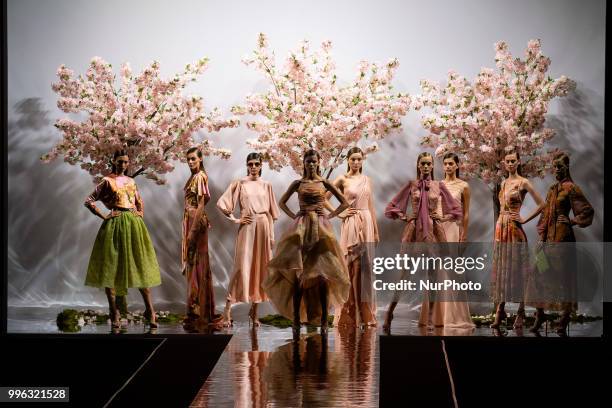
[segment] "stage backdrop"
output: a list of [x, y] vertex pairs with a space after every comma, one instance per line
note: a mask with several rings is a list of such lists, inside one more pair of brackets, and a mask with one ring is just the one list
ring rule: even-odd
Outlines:
[[[246, 94], [265, 90], [268, 84], [257, 71], [242, 64], [240, 58], [254, 48], [258, 32], [265, 32], [278, 57], [283, 58], [305, 37], [316, 47], [323, 40], [331, 39], [340, 80], [351, 80], [360, 59], [383, 62], [394, 56], [401, 61], [394, 84], [399, 92], [419, 93], [419, 79], [444, 80], [450, 68], [472, 79], [483, 66], [494, 67], [494, 42], [505, 39], [514, 55], [522, 55], [529, 39], [541, 38], [544, 54], [552, 58], [550, 73], [554, 78], [564, 74], [577, 81], [576, 92], [552, 103], [547, 122], [558, 131], [552, 145], [571, 151], [573, 176], [597, 210], [592, 227], [576, 232], [579, 240], [602, 241], [603, 194], [605, 1], [531, 0], [434, 1], [268, 1], [262, 2], [142, 1], [10, 0], [8, 4], [8, 205], [8, 306], [106, 306], [104, 292], [83, 285], [88, 259], [100, 222], [82, 204], [93, 188], [92, 179], [83, 171], [60, 160], [47, 165], [38, 161], [61, 137], [52, 124], [65, 114], [56, 107], [56, 96], [50, 88], [60, 63], [82, 74], [93, 56], [101, 56], [116, 67], [128, 60], [136, 73], [153, 60], [159, 60], [164, 76], [181, 70], [185, 64], [207, 55], [211, 59], [210, 68], [188, 91], [203, 96], [208, 109], [215, 105], [227, 112], [231, 106], [242, 101]], [[145, 204], [145, 218], [155, 246], [162, 271], [163, 284], [153, 291], [156, 301], [179, 311], [185, 295], [185, 284], [180, 268], [180, 244], [183, 186], [190, 173], [186, 165], [178, 162], [176, 170], [168, 176], [168, 183], [162, 187], [140, 177], [136, 178]], [[207, 207], [211, 219], [210, 244], [217, 303], [222, 304], [232, 264], [236, 226], [222, 218], [213, 204], [232, 180], [245, 175], [246, 139], [255, 135], [243, 126], [211, 136], [216, 146], [230, 148], [234, 154], [228, 162], [214, 157], [206, 160], [213, 200]], [[415, 158], [421, 150], [418, 139], [426, 133], [419, 123], [419, 113], [412, 112], [403, 120], [403, 132], [380, 142], [381, 150], [366, 161], [364, 171], [373, 181], [382, 240], [399, 240], [402, 224], [382, 217], [384, 206], [404, 183], [415, 176]], [[493, 236], [493, 211], [489, 189], [478, 180], [472, 180], [471, 241], [491, 241]], [[278, 198], [296, 176], [290, 168], [278, 173], [264, 168], [263, 177], [271, 181]], [[554, 178], [550, 176], [534, 182], [542, 196]], [[284, 214], [274, 227], [278, 235], [289, 223]], [[525, 227], [530, 240], [535, 240], [535, 220]], [[532, 199], [527, 199], [523, 214], [535, 208]], [[130, 302], [141, 302], [136, 292], [130, 295]], [[442, 175], [439, 161], [435, 175]]]

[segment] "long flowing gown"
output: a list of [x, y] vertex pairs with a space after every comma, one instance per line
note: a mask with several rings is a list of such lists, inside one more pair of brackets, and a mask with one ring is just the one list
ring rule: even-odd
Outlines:
[[[370, 179], [363, 174], [355, 178], [347, 178], [347, 184], [344, 190], [344, 195], [351, 207], [358, 212], [350, 217], [345, 217], [342, 223], [340, 243], [348, 268], [351, 287], [348, 300], [342, 306], [338, 322], [340, 326], [346, 325], [359, 326], [361, 322], [368, 325], [376, 324], [376, 299], [372, 284], [372, 272], [369, 267], [372, 263], [374, 255], [374, 244], [378, 241], [377, 227], [374, 209], [371, 184]], [[361, 260], [360, 269], [355, 270], [353, 263]]]
[[279, 212], [275, 196], [270, 183], [261, 179], [253, 180], [248, 177], [243, 179], [232, 182], [217, 203], [217, 207], [229, 219], [235, 208], [240, 207], [240, 218], [248, 214], [254, 220], [249, 224], [240, 225], [235, 243], [234, 270], [228, 288], [228, 301], [233, 302], [263, 302], [268, 300], [262, 286], [268, 274], [268, 264], [272, 256], [272, 247], [274, 239], [273, 221], [278, 218]]
[[552, 263], [552, 268], [545, 270], [539, 276], [538, 269], [534, 270], [534, 284], [528, 286], [527, 300], [532, 306], [555, 310], [577, 309], [576, 294], [577, 281], [576, 248], [568, 244], [555, 245], [555, 243], [572, 243], [576, 241], [572, 225], [557, 220], [559, 216], [564, 215], [569, 219], [570, 210], [574, 215], [573, 220], [577, 226], [583, 228], [591, 225], [594, 215], [594, 209], [584, 195], [582, 191], [569, 177], [559, 182], [554, 183], [549, 189], [546, 197], [545, 206], [541, 214], [537, 227], [540, 240], [545, 243], [544, 248], [547, 254], [548, 262]]
[[[184, 212], [182, 226], [182, 257], [183, 271], [187, 279], [187, 318], [193, 321], [198, 320], [205, 324], [218, 324], [221, 320], [221, 316], [214, 313], [215, 309], [214, 295], [208, 248], [208, 218], [204, 208], [210, 197], [206, 175], [202, 170], [191, 176], [184, 187]], [[190, 235], [196, 240], [194, 252], [190, 253], [188, 246], [188, 239]]]
[[[412, 215], [408, 220], [402, 235], [402, 252], [410, 251], [410, 245], [405, 244], [421, 242], [428, 243], [440, 243], [447, 242], [446, 232], [441, 222], [431, 218], [431, 214], [436, 214], [440, 216], [449, 215], [455, 220], [460, 219], [462, 212], [460, 204], [456, 201], [443, 183], [433, 180], [414, 180], [405, 185], [387, 206], [385, 210], [385, 217], [396, 219], [405, 215], [409, 204], [412, 208]], [[418, 324], [427, 325], [430, 313], [429, 306], [429, 294], [425, 292]], [[441, 318], [432, 315], [432, 324], [439, 324]], [[421, 197], [423, 193], [427, 194], [427, 201], [421, 206]], [[394, 300], [398, 300], [397, 291]]]
[[510, 191], [506, 192], [506, 180], [503, 180], [499, 194], [500, 210], [495, 229], [494, 244], [494, 254], [492, 274], [492, 295], [494, 303], [505, 302], [524, 302], [525, 284], [530, 273], [529, 254], [526, 235], [520, 223], [511, 219], [512, 215], [520, 212], [523, 201], [523, 193], [520, 188], [520, 183], [513, 185]]
[[296, 283], [302, 287], [302, 298], [300, 308], [300, 321], [319, 325], [322, 313], [319, 289], [321, 279], [326, 282], [328, 290], [328, 305], [344, 304], [348, 297], [350, 288], [348, 273], [341, 248], [336, 239], [331, 225], [324, 212], [326, 188], [320, 180], [311, 181], [301, 180], [297, 191], [300, 209], [297, 217], [278, 243], [274, 256], [268, 266], [268, 277], [264, 283], [264, 289], [278, 312], [289, 319], [293, 319], [293, 296]]
[[[442, 325], [446, 328], [450, 328], [467, 329], [475, 327], [470, 315], [466, 293], [447, 290], [445, 293], [445, 301], [441, 302], [436, 302], [433, 307], [432, 322], [436, 325]], [[463, 228], [462, 219], [454, 221], [449, 221], [442, 223], [447, 242], [459, 242], [461, 234]], [[464, 181], [456, 178], [456, 181], [451, 183], [442, 182], [460, 206], [463, 214], [462, 196], [464, 189], [469, 185]]]

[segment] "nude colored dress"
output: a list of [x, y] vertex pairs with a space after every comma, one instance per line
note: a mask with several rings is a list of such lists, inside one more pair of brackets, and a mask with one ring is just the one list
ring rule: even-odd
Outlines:
[[[443, 326], [446, 328], [472, 328], [476, 326], [472, 322], [467, 301], [467, 294], [459, 292], [445, 291], [446, 300], [434, 303], [432, 317], [433, 324], [437, 326]], [[445, 233], [447, 242], [459, 242], [460, 236], [463, 228], [462, 223], [462, 218], [455, 221], [450, 221], [442, 223], [442, 227]], [[462, 194], [468, 183], [457, 178], [456, 181], [451, 183], [443, 182], [453, 197], [460, 205], [463, 214]], [[453, 276], [456, 280], [459, 276]]]
[[261, 286], [268, 274], [268, 264], [272, 256], [272, 247], [274, 239], [273, 222], [278, 218], [279, 212], [275, 196], [270, 183], [260, 179], [254, 180], [248, 177], [232, 182], [217, 203], [217, 208], [229, 219], [236, 208], [240, 208], [240, 217], [247, 215], [253, 216], [253, 221], [249, 224], [240, 225], [235, 243], [234, 270], [228, 288], [228, 301], [233, 302], [263, 302], [269, 300]]
[[[374, 243], [378, 242], [377, 225], [374, 210], [371, 183], [369, 178], [363, 174], [353, 178], [347, 178], [347, 184], [344, 190], [344, 195], [352, 208], [358, 211], [354, 216], [344, 218], [342, 223], [340, 243], [349, 271], [349, 277], [351, 281], [351, 291], [348, 299], [342, 306], [337, 325], [359, 326], [361, 322], [367, 324], [376, 324], [376, 300], [375, 293], [372, 287], [372, 272], [364, 272], [364, 267], [371, 264], [374, 254]], [[365, 261], [357, 272], [353, 270], [352, 263], [361, 259]]]
[[319, 290], [319, 283], [321, 279], [327, 283], [328, 295], [328, 306], [343, 304], [348, 298], [350, 287], [348, 273], [342, 250], [335, 237], [333, 229], [324, 212], [326, 189], [322, 181], [309, 182], [301, 179], [297, 190], [300, 209], [297, 217], [278, 243], [273, 257], [268, 266], [268, 277], [264, 283], [264, 288], [269, 298], [280, 314], [293, 320], [293, 296], [296, 283], [303, 289], [300, 310], [300, 321], [319, 325], [322, 314]]

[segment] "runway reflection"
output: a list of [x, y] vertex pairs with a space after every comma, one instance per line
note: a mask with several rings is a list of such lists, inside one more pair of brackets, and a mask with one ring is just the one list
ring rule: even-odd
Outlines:
[[[326, 336], [315, 332], [302, 334], [298, 341], [291, 340], [291, 331], [264, 327], [257, 329], [234, 328], [234, 336], [211, 374], [190, 406], [195, 407], [227, 406], [244, 407], [284, 406], [300, 407], [327, 407], [344, 406], [373, 407], [378, 406], [378, 383], [377, 336], [376, 329], [358, 330], [332, 330]], [[267, 339], [265, 344], [259, 345], [258, 337]]]

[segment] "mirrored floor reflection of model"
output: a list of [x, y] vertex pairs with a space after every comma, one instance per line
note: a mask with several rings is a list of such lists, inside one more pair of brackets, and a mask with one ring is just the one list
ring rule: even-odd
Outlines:
[[[433, 180], [433, 158], [430, 153], [424, 152], [417, 157], [417, 179], [407, 183], [385, 208], [385, 216], [392, 219], [399, 219], [407, 222], [402, 235], [402, 251], [411, 243], [439, 243], [446, 242], [446, 235], [442, 226], [444, 222], [460, 219], [462, 212], [460, 207], [443, 183]], [[388, 333], [390, 332], [393, 313], [399, 301], [400, 291], [395, 291], [387, 312], [383, 328]], [[431, 320], [431, 303], [426, 292], [418, 324], [427, 326]], [[412, 215], [407, 215], [408, 207], [412, 208]]]
[[[343, 326], [376, 326], [376, 297], [372, 285], [372, 277], [371, 266], [374, 255], [374, 244], [379, 241], [378, 230], [372, 192], [372, 184], [370, 178], [362, 173], [363, 169], [364, 153], [359, 147], [352, 147], [347, 153], [348, 171], [336, 179], [333, 183], [346, 198], [350, 205], [348, 209], [339, 215], [342, 220], [340, 244], [348, 267], [351, 284], [351, 289], [348, 300], [344, 304], [336, 307], [335, 325]], [[332, 195], [328, 192], [328, 198]]]
[[[518, 302], [519, 306], [513, 326], [514, 330], [521, 332], [525, 315], [525, 286], [531, 265], [529, 265], [529, 253], [527, 245], [527, 237], [521, 225], [528, 222], [538, 215], [543, 208], [544, 202], [529, 180], [520, 175], [520, 157], [518, 151], [507, 151], [504, 157], [504, 165], [508, 175], [502, 183], [499, 194], [500, 210], [495, 229], [494, 246], [494, 255], [491, 281], [493, 300], [497, 306], [495, 320], [491, 327], [495, 330], [499, 330], [501, 323], [506, 317], [505, 306], [506, 302]], [[531, 195], [538, 206], [527, 218], [521, 218], [520, 211], [527, 192]]]
[[[247, 168], [247, 177], [239, 180], [233, 181], [217, 202], [217, 208], [231, 221], [239, 225], [238, 233], [235, 244], [234, 270], [230, 280], [223, 319], [223, 326], [231, 326], [232, 322], [230, 311], [232, 303], [239, 302], [252, 302], [249, 317], [254, 326], [259, 326], [259, 321], [257, 317], [257, 304], [268, 300], [262, 285], [267, 276], [269, 261], [272, 257], [272, 250], [274, 239], [274, 221], [278, 218], [279, 212], [275, 196], [270, 183], [261, 179], [263, 161], [260, 153], [252, 153], [247, 156], [246, 162]], [[233, 213], [236, 208], [240, 208], [240, 218], [235, 218]]]
[[[555, 266], [556, 276], [547, 275], [544, 279], [553, 279], [557, 282], [534, 282], [540, 290], [535, 291], [531, 295], [536, 301], [546, 298], [546, 302], [537, 302], [532, 305], [536, 307], [536, 319], [530, 331], [537, 333], [546, 320], [545, 310], [553, 310], [562, 312], [556, 333], [565, 337], [571, 314], [577, 310], [576, 288], [577, 284], [575, 249], [570, 246], [557, 245], [553, 243], [564, 243], [576, 241], [573, 229], [574, 225], [583, 228], [591, 225], [594, 215], [594, 209], [584, 195], [581, 189], [573, 182], [569, 168], [570, 160], [568, 155], [564, 153], [558, 153], [553, 160], [553, 167], [557, 181], [549, 189], [545, 201], [545, 205], [538, 223], [538, 233], [544, 249], [549, 251], [548, 258]], [[550, 285], [555, 288], [552, 292], [540, 289]], [[562, 301], [552, 302], [550, 299], [558, 299]], [[575, 217], [569, 218], [571, 210]]]
[[[148, 321], [151, 328], [157, 328], [157, 323], [150, 288], [161, 284], [160, 272], [154, 248], [143, 220], [144, 212], [144, 205], [139, 193], [134, 179], [125, 175], [129, 165], [129, 156], [125, 150], [119, 150], [114, 153], [112, 161], [112, 173], [104, 178], [85, 202], [85, 206], [94, 214], [104, 220], [97, 235], [89, 262], [85, 284], [91, 286], [105, 289], [114, 333], [120, 328], [120, 312], [116, 303], [116, 296], [126, 296], [128, 288], [138, 288], [143, 298], [145, 306], [144, 316]], [[102, 201], [111, 212], [105, 216], [95, 205], [95, 201]]]
[[191, 174], [184, 187], [184, 210], [182, 226], [182, 256], [183, 272], [187, 280], [187, 314], [184, 322], [185, 330], [190, 331], [195, 330], [200, 325], [209, 325], [217, 328], [221, 322], [221, 316], [215, 314], [215, 306], [212, 277], [208, 249], [208, 237], [209, 221], [204, 207], [210, 199], [210, 195], [208, 187], [208, 177], [204, 168], [202, 152], [197, 148], [190, 148], [185, 155]]
[[[301, 322], [307, 322], [314, 325], [320, 325], [322, 333], [328, 329], [328, 309], [330, 305], [343, 304], [348, 297], [350, 286], [346, 265], [340, 248], [329, 220], [347, 208], [348, 204], [343, 195], [329, 182], [321, 177], [319, 168], [320, 158], [318, 152], [311, 150], [306, 152], [303, 159], [304, 169], [303, 178], [292, 183], [280, 200], [279, 206], [289, 217], [295, 220], [278, 243], [274, 255], [268, 266], [268, 277], [264, 283], [264, 288], [272, 303], [283, 316], [293, 320], [294, 336], [299, 336]], [[327, 215], [324, 211], [326, 194], [329, 190], [340, 202], [338, 208]], [[298, 194], [300, 210], [296, 215], [287, 206], [287, 201], [294, 193]]]

